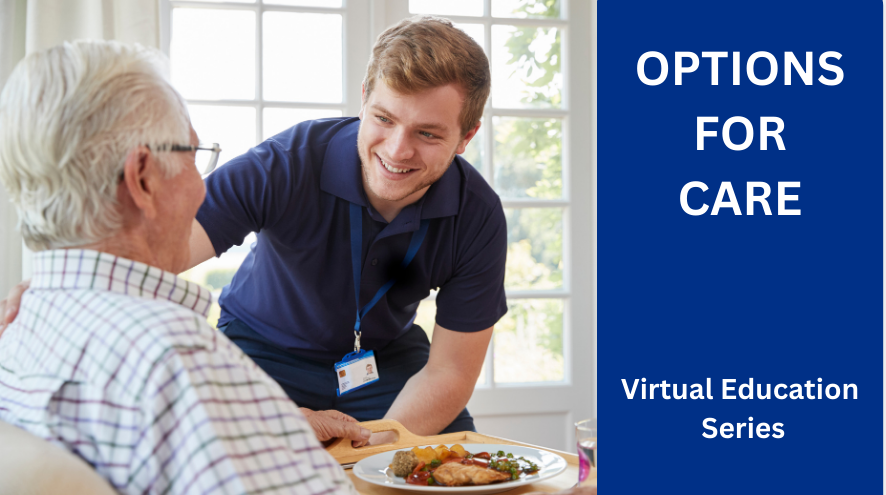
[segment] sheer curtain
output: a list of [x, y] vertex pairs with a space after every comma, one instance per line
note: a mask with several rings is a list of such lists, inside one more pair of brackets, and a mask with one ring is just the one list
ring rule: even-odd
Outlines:
[[27, 10], [26, 49], [28, 53], [48, 48], [65, 40], [82, 39], [114, 39], [125, 42], [137, 42], [147, 46], [159, 47], [159, 0], [26, 0]]
[[[4, 84], [15, 65], [25, 54], [25, 40], [26, 0], [0, 0], [0, 87]], [[15, 210], [9, 202], [5, 188], [0, 187], [0, 298], [4, 298], [9, 289], [22, 278], [22, 245], [21, 238], [15, 228], [17, 217]]]
[[[136, 42], [159, 49], [160, 31], [160, 0], [0, 0], [0, 86], [2, 86], [17, 63], [28, 53], [45, 49], [67, 40], [84, 39], [114, 39], [125, 42]], [[16, 215], [14, 208], [10, 205], [4, 188], [0, 187], [0, 298], [4, 298], [9, 288], [23, 278], [29, 278], [31, 273], [30, 254], [22, 245], [20, 237], [15, 229]]]

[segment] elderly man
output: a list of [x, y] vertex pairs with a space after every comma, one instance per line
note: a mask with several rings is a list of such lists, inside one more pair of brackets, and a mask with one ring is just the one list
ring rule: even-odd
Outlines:
[[19, 316], [0, 339], [0, 418], [80, 455], [121, 493], [353, 493], [353, 486], [315, 437], [309, 421], [278, 385], [226, 338], [206, 324], [205, 315], [212, 301], [209, 291], [175, 276], [189, 264], [191, 227], [206, 192], [194, 160], [197, 138], [181, 98], [162, 77], [154, 51], [112, 42], [74, 42], [32, 55], [19, 64], [0, 97], [0, 177], [20, 215], [20, 229], [27, 246], [36, 252], [33, 281], [22, 299]]

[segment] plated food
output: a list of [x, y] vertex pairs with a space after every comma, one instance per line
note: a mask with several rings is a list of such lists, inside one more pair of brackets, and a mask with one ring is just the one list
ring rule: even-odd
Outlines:
[[450, 448], [444, 445], [434, 448], [428, 447], [422, 448], [416, 447], [409, 451], [396, 452], [389, 467], [396, 476], [404, 478], [408, 484], [428, 486], [453, 486], [486, 485], [494, 483], [516, 480], [525, 475], [535, 474], [540, 469], [535, 463], [522, 457], [516, 457], [512, 454], [501, 450], [493, 454], [486, 452], [471, 453], [464, 449], [459, 443]]
[[[353, 476], [365, 482], [394, 489], [424, 492], [445, 492], [449, 495], [487, 495], [546, 480], [562, 473], [567, 467], [567, 461], [562, 457], [552, 452], [536, 448], [517, 445], [467, 443], [460, 446], [450, 444], [442, 446], [424, 446], [380, 453], [364, 458], [353, 466]], [[425, 479], [423, 483], [406, 482], [418, 465], [414, 461], [436, 464], [433, 460], [440, 460], [440, 465], [435, 467], [429, 476], [434, 476], [434, 483], [429, 485]], [[520, 472], [515, 480], [508, 466], [506, 470], [503, 460], [513, 462], [521, 458], [535, 465], [538, 470], [534, 472]], [[472, 462], [470, 467], [462, 462], [471, 453], [470, 459], [477, 461], [486, 460], [477, 456], [485, 452], [503, 469], [497, 470]], [[487, 482], [483, 477], [502, 478], [495, 481], [491, 479]], [[395, 474], [395, 467], [398, 473], [407, 475], [406, 477]], [[441, 447], [447, 447], [448, 456]], [[417, 471], [427, 473], [431, 471], [430, 466], [428, 471]], [[508, 453], [512, 454], [511, 458], [506, 457]], [[498, 457], [500, 450], [504, 455]], [[463, 448], [464, 454], [458, 455]], [[447, 458], [441, 460], [441, 455]]]

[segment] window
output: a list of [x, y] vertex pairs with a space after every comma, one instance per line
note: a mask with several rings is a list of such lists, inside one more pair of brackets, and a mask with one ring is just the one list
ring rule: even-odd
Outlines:
[[[223, 164], [264, 140], [304, 120], [343, 116], [346, 112], [343, 25], [347, 12], [341, 0], [261, 0], [229, 2], [193, 1], [173, 1], [168, 3], [169, 34], [168, 51], [170, 57], [172, 82], [187, 100], [192, 122], [202, 142], [219, 142], [222, 148], [219, 163]], [[228, 284], [248, 253], [255, 236], [251, 233], [241, 245], [186, 272], [182, 276], [212, 289], [217, 297], [224, 286]], [[220, 309], [215, 303], [208, 318], [213, 325], [217, 322]], [[316, 67], [307, 78], [301, 67]], [[312, 50], [294, 50], [290, 47], [311, 46]]]
[[[409, 13], [443, 15], [471, 36], [483, 47], [490, 59], [493, 81], [481, 128], [464, 155], [485, 177], [502, 199], [508, 224], [508, 259], [505, 283], [508, 299], [508, 312], [496, 326], [486, 365], [477, 385], [490, 387], [519, 383], [563, 382], [566, 377], [566, 357], [564, 353], [564, 315], [569, 308], [570, 294], [568, 290], [569, 260], [564, 257], [564, 237], [568, 236], [569, 226], [564, 223], [570, 204], [565, 181], [568, 176], [563, 157], [564, 130], [570, 124], [568, 102], [564, 99], [563, 54], [564, 31], [569, 25], [558, 0], [466, 0], [447, 2], [428, 0], [409, 0]], [[433, 328], [434, 304], [431, 299], [422, 303], [417, 321], [424, 328]]]

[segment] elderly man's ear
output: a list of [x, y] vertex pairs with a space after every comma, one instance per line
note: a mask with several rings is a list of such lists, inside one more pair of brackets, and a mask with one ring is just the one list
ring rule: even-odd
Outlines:
[[163, 177], [163, 172], [153, 153], [145, 146], [138, 146], [130, 151], [126, 158], [124, 166], [124, 179], [118, 190], [118, 200], [127, 207], [134, 207], [141, 211], [145, 218], [150, 219], [156, 218], [159, 187]]

